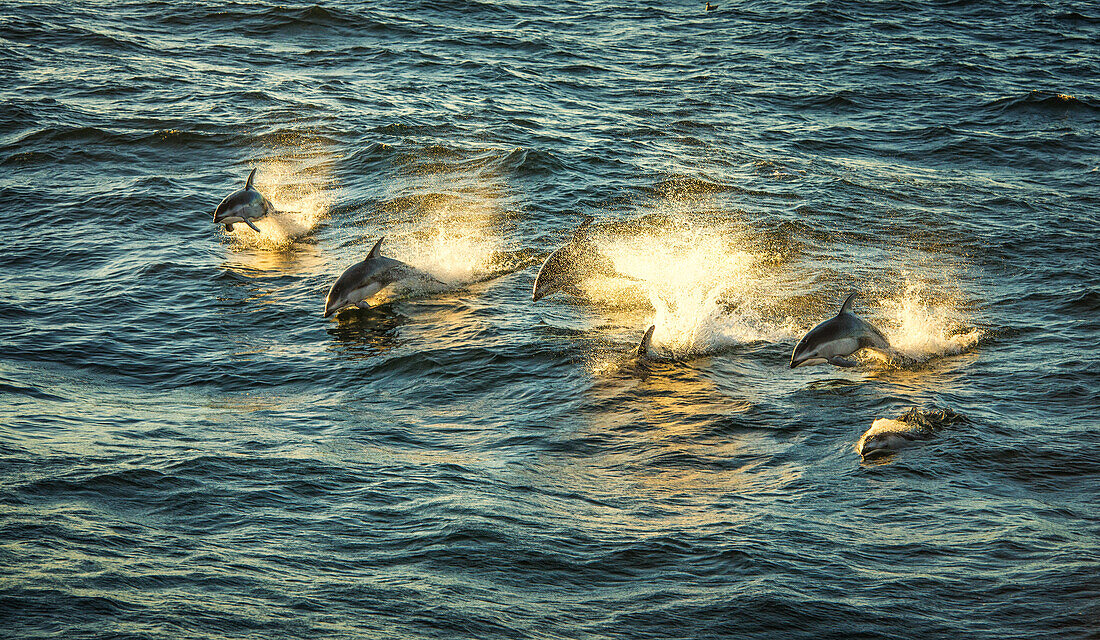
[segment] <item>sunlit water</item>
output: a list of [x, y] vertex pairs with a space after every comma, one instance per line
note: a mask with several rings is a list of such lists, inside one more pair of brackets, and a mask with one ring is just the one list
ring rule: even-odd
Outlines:
[[[126, 2], [0, 5], [0, 192], [4, 206], [0, 285], [0, 629], [18, 638], [394, 638], [1095, 638], [1100, 631], [1100, 367], [1099, 363], [1100, 13], [1088, 3], [788, 4], [647, 7], [625, 3], [416, 3], [307, 5]], [[795, 342], [855, 291], [855, 310], [890, 338], [891, 354], [858, 353], [856, 368], [788, 367]], [[537, 269], [586, 214], [594, 216], [593, 239], [624, 276], [579, 282], [580, 295], [530, 300]], [[384, 236], [382, 251], [435, 279], [379, 293], [376, 307], [321, 318], [327, 287]], [[863, 462], [854, 447], [870, 426], [942, 410], [958, 416], [893, 454]], [[278, 212], [228, 233], [212, 223], [213, 210], [253, 169]], [[648, 326], [655, 326], [651, 353], [635, 354]]]

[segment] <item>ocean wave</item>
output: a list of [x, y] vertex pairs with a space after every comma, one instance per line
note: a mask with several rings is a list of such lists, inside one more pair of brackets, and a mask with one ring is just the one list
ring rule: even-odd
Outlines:
[[1066, 94], [1039, 90], [1032, 90], [1026, 94], [1000, 98], [984, 105], [984, 108], [1000, 112], [1031, 113], [1043, 113], [1052, 115], [1087, 114], [1093, 114], [1100, 113], [1100, 101], [1090, 96], [1078, 97]]

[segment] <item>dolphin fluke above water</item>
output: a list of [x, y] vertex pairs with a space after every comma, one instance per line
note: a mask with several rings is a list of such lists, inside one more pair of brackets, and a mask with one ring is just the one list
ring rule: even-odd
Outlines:
[[252, 185], [257, 168], [253, 168], [247, 178], [244, 188], [231, 194], [221, 201], [215, 211], [213, 220], [215, 224], [223, 224], [227, 232], [231, 232], [235, 223], [244, 223], [257, 232], [261, 231], [252, 221], [258, 219], [275, 212], [275, 207]]
[[574, 295], [579, 295], [580, 291], [577, 285], [583, 280], [596, 276], [601, 276], [634, 279], [617, 271], [613, 262], [599, 251], [588, 230], [593, 220], [593, 216], [584, 216], [582, 223], [575, 229], [569, 241], [549, 255], [542, 266], [535, 280], [532, 296], [534, 302], [550, 294], [561, 291]]
[[878, 329], [853, 313], [851, 309], [852, 303], [858, 292], [854, 292], [845, 299], [838, 314], [814, 327], [798, 342], [792, 354], [790, 368], [827, 363], [843, 367], [852, 367], [857, 364], [846, 357], [861, 349], [867, 348], [890, 354], [891, 348], [888, 341]]
[[419, 281], [427, 283], [441, 284], [436, 278], [405, 263], [395, 259], [382, 256], [380, 248], [385, 237], [383, 235], [374, 245], [364, 260], [351, 266], [343, 272], [330, 288], [325, 302], [324, 317], [328, 317], [337, 311], [348, 306], [370, 307], [365, 301], [386, 287], [402, 281]]

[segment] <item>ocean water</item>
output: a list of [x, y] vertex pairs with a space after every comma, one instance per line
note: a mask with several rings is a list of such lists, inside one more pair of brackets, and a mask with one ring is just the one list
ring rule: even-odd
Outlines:
[[[12, 638], [1100, 638], [1100, 9], [1088, 2], [719, 2], [715, 12], [698, 3], [527, 2], [8, 2], [0, 5], [0, 634]], [[384, 253], [432, 273], [445, 286], [390, 295], [373, 308], [320, 317], [328, 285], [382, 236]], [[788, 367], [793, 344], [857, 289], [856, 310], [891, 338], [897, 357], [860, 354], [857, 368]], [[582, 296], [530, 297], [541, 261], [566, 240], [581, 215], [594, 215], [597, 244], [627, 278], [584, 281]], [[871, 424], [913, 411], [959, 416], [896, 454], [863, 462], [854, 446]], [[229, 233], [211, 223], [214, 208], [250, 171], [281, 213]], [[652, 361], [631, 357], [644, 331], [655, 325]]]

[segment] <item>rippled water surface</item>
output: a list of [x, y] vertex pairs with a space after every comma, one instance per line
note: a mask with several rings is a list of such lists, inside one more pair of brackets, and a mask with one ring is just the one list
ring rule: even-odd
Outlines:
[[[1088, 2], [724, 2], [708, 13], [701, 4], [442, 2], [373, 5], [191, 2], [6, 2], [0, 12], [0, 554], [0, 625], [10, 637], [119, 638], [742, 638], [1100, 638], [1100, 260], [1100, 11]], [[788, 367], [794, 343], [856, 289], [856, 311], [890, 338], [895, 356], [858, 355], [858, 367]], [[373, 308], [320, 317], [328, 285], [384, 235], [383, 253], [428, 272], [443, 285], [382, 295]], [[533, 303], [531, 286], [546, 255], [565, 242], [583, 215], [592, 215], [596, 245], [627, 278], [592, 278]], [[211, 223], [214, 208], [250, 171], [280, 212], [229, 233]], [[854, 446], [876, 420], [951, 414], [897, 453], [863, 461]], [[650, 359], [632, 355], [648, 326], [655, 325]]]

